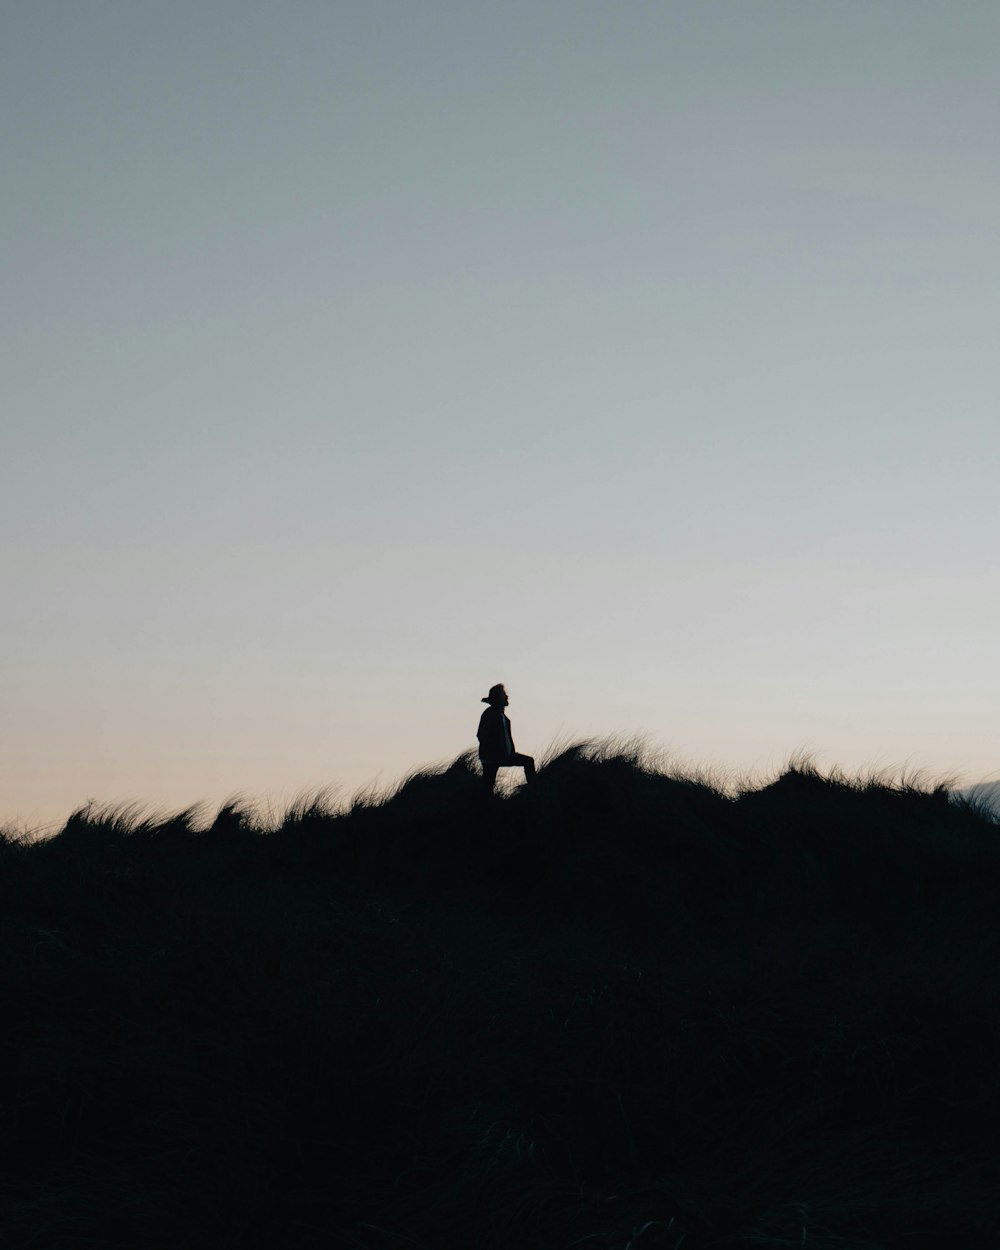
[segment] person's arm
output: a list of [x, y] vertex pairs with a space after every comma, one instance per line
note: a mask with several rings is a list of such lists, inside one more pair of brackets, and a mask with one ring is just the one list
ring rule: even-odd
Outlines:
[[502, 738], [502, 727], [493, 708], [489, 708], [482, 714], [478, 735], [480, 746], [480, 754], [492, 758], [502, 757], [504, 753]]

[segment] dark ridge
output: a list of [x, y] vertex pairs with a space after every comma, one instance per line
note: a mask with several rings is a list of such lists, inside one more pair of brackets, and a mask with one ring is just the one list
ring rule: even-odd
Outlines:
[[0, 1243], [6, 1250], [340, 1248], [351, 1250], [689, 1249], [745, 1245], [852, 1250], [995, 1250], [1000, 1241], [1000, 1146], [998, 826], [980, 806], [916, 778], [825, 776], [800, 759], [771, 784], [740, 792], [658, 768], [636, 748], [577, 744], [544, 764], [533, 787], [489, 801], [471, 755], [409, 777], [391, 793], [338, 804], [330, 791], [300, 799], [275, 827], [237, 797], [215, 815], [83, 807], [47, 842], [0, 837], [3, 1026], [0, 1032]]

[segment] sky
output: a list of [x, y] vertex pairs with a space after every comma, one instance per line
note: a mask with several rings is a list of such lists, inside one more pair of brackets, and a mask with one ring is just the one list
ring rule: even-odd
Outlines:
[[91, 799], [176, 809], [241, 793], [279, 806], [323, 785], [347, 795], [473, 748], [482, 695], [505, 681], [517, 748], [539, 756], [567, 738], [642, 733], [677, 760], [753, 774], [777, 769], [799, 749], [848, 771], [905, 764], [973, 782], [1000, 775], [996, 705], [1000, 273], [1000, 7], [973, 0], [282, 0], [13, 1], [0, 16], [0, 632], [0, 824], [42, 827]]

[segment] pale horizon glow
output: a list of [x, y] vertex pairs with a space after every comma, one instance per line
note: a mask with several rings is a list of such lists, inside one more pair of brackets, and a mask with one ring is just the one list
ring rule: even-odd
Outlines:
[[90, 799], [176, 809], [241, 793], [280, 805], [328, 784], [347, 794], [473, 748], [482, 694], [505, 681], [517, 748], [540, 757], [553, 741], [642, 733], [684, 762], [765, 775], [802, 749], [848, 771], [905, 765], [971, 783], [1000, 775], [992, 687], [1000, 613], [995, 571], [1000, 449], [994, 338], [1000, 318], [999, 9], [969, 1], [875, 0], [865, 5], [725, 0], [393, 4], [388, 0], [62, 5], [45, 0], [7, 13], [0, 57], [3, 114], [2, 627], [0, 826], [53, 824]]

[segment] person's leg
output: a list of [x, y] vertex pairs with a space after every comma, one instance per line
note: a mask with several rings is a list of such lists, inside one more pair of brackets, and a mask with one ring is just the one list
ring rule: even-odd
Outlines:
[[495, 783], [499, 765], [498, 761], [486, 760], [481, 760], [485, 788], [488, 795], [492, 795], [494, 792]]
[[533, 757], [516, 752], [510, 760], [510, 764], [514, 766], [519, 766], [523, 768], [526, 782], [530, 784], [535, 778], [536, 774], [534, 761]]

